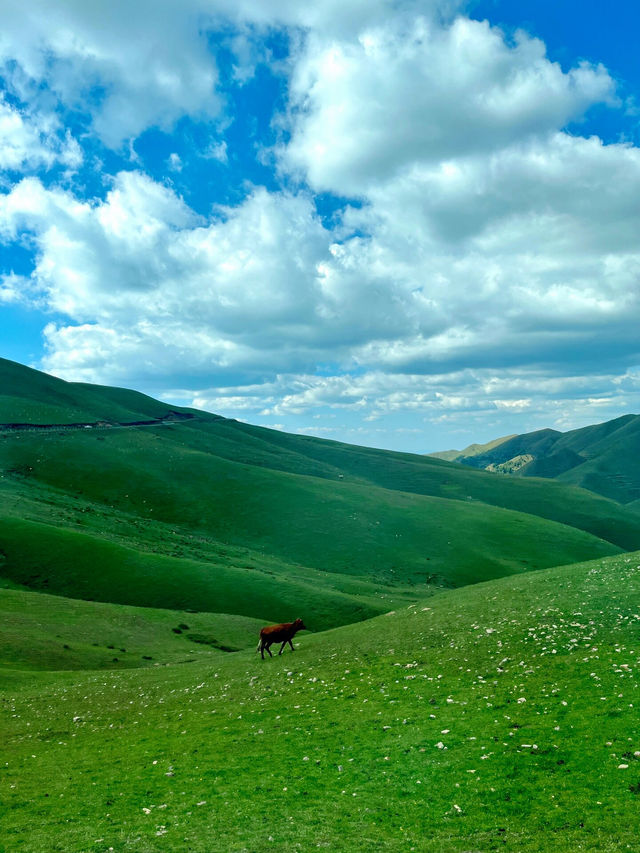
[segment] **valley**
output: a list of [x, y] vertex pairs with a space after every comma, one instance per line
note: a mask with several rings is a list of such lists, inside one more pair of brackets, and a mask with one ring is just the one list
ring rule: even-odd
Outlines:
[[[517, 852], [633, 849], [636, 827], [626, 819], [640, 795], [640, 737], [637, 657], [640, 653], [640, 516], [634, 506], [562, 481], [487, 472], [452, 462], [276, 432], [203, 412], [181, 411], [127, 390], [70, 384], [0, 359], [4, 424], [24, 424], [25, 413], [33, 417], [33, 428], [7, 429], [0, 434], [0, 719], [6, 747], [0, 772], [0, 852], [185, 850], [197, 853], [312, 849], [457, 851], [505, 849]], [[301, 617], [310, 630], [295, 636], [296, 651], [262, 661], [255, 651], [260, 626]]]

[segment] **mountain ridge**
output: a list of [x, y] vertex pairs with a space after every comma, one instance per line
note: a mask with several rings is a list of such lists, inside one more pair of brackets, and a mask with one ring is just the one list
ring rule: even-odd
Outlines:
[[[470, 467], [523, 477], [540, 477], [583, 487], [623, 504], [632, 504], [640, 499], [640, 464], [637, 460], [640, 453], [640, 415], [626, 414], [606, 422], [563, 432], [547, 429], [496, 440], [485, 445], [473, 445], [463, 451], [445, 451], [447, 459], [456, 454], [452, 460]], [[442, 454], [430, 454], [441, 459]]]

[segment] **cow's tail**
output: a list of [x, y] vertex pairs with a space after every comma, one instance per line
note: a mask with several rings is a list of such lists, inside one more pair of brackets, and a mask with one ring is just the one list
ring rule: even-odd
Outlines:
[[256, 652], [259, 652], [261, 648], [262, 642], [262, 637], [260, 637], [256, 650]]

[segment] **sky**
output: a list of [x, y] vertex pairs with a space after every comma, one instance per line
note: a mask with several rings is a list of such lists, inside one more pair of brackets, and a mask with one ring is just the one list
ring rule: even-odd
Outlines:
[[636, 0], [468, 0], [321, 0], [313, 5], [286, 0], [58, 0], [3, 0], [0, 39], [0, 355], [70, 380], [116, 385], [255, 424], [358, 444], [424, 453], [542, 428], [572, 429], [640, 410], [640, 69], [636, 45], [640, 14]]

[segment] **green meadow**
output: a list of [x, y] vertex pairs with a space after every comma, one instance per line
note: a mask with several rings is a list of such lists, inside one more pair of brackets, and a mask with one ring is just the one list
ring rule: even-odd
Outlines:
[[[557, 479], [508, 477], [429, 457], [387, 452], [276, 432], [192, 410], [175, 409], [130, 390], [68, 383], [0, 359], [0, 852], [183, 851], [190, 853], [285, 851], [512, 851], [635, 850], [640, 829], [640, 725], [637, 656], [640, 652], [640, 517], [636, 506]], [[261, 625], [300, 618], [310, 629], [293, 639], [297, 650], [263, 661], [255, 651]]]
[[226, 654], [212, 648], [192, 662], [180, 662], [166, 637], [171, 619], [153, 614], [159, 665], [141, 669], [47, 672], [3, 671], [2, 849], [6, 851], [218, 851], [307, 850], [546, 851], [637, 849], [640, 779], [638, 656], [640, 652], [640, 553], [487, 582], [444, 593], [373, 619], [321, 633], [297, 635], [297, 651], [262, 662], [253, 649]]

